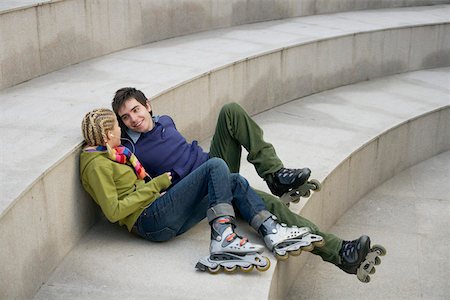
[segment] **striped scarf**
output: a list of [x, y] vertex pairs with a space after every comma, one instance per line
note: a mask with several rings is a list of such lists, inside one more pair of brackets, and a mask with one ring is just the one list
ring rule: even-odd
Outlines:
[[126, 147], [120, 146], [113, 148], [108, 147], [99, 145], [101, 146], [92, 146], [84, 147], [83, 151], [88, 152], [108, 152], [110, 160], [123, 164], [127, 164], [127, 161], [133, 167], [136, 174], [138, 178], [144, 180], [148, 181], [150, 179], [144, 168], [135, 155]]

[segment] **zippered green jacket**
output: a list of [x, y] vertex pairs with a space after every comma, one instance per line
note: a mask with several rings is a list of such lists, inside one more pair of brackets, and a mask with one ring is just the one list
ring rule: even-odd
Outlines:
[[143, 210], [160, 197], [160, 192], [169, 187], [171, 183], [169, 177], [165, 174], [159, 176], [146, 183], [142, 180], [138, 179], [132, 167], [128, 165], [118, 163], [109, 159], [107, 153], [97, 152], [82, 152], [80, 155], [80, 176], [83, 187], [100, 207], [108, 220], [113, 223], [119, 222], [120, 225], [125, 225], [129, 231], [130, 231]]

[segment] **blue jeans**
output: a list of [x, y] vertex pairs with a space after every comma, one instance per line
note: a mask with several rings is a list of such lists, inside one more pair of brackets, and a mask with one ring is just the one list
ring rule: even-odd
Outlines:
[[226, 164], [222, 159], [211, 158], [175, 185], [143, 211], [136, 223], [138, 234], [142, 237], [151, 241], [166, 241], [185, 232], [207, 216], [210, 222], [217, 217], [228, 215], [234, 216], [233, 206], [238, 210], [241, 216], [257, 230], [262, 223], [270, 216], [263, 201], [252, 189], [246, 179], [238, 174], [230, 174]]

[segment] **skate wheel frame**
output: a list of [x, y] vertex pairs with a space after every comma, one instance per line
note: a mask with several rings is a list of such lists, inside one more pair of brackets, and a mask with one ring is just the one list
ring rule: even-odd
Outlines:
[[232, 262], [216, 263], [211, 261], [207, 259], [202, 259], [197, 263], [195, 267], [200, 271], [207, 272], [213, 275], [219, 274], [222, 270], [226, 273], [230, 274], [234, 273], [238, 270], [242, 271], [243, 273], [247, 273], [251, 272], [256, 265], [256, 269], [261, 272], [267, 271], [270, 267], [271, 264], [269, 258], [259, 255], [255, 255], [253, 263], [246, 263], [238, 262], [234, 265]]
[[383, 246], [379, 245], [374, 245], [370, 250], [365, 259], [361, 264], [357, 271], [357, 277], [361, 282], [365, 283], [369, 283], [370, 281], [370, 276], [368, 275], [372, 275], [376, 273], [375, 265], [381, 264], [381, 261], [380, 256], [382, 256], [386, 255], [386, 250]]
[[287, 205], [291, 204], [290, 203], [290, 202], [294, 203], [298, 203], [299, 202], [301, 197], [305, 198], [310, 197], [311, 193], [311, 191], [320, 191], [321, 187], [322, 187], [321, 183], [317, 180], [315, 179], [311, 179], [313, 180], [308, 181], [302, 185], [295, 189], [290, 190], [292, 191], [287, 192], [280, 197], [280, 200]]

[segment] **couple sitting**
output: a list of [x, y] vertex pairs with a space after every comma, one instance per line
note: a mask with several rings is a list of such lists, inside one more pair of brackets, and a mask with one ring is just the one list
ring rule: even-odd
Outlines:
[[220, 112], [209, 153], [204, 152], [196, 142], [188, 143], [178, 131], [172, 119], [168, 116], [153, 115], [151, 104], [142, 92], [133, 88], [122, 88], [116, 92], [112, 103], [113, 111], [106, 109], [96, 109], [86, 114], [82, 122], [82, 131], [86, 144], [80, 156], [80, 172], [83, 186], [101, 208], [108, 220], [126, 226], [128, 230], [150, 241], [166, 241], [185, 232], [206, 217], [211, 227], [211, 240], [210, 255], [198, 261], [197, 269], [214, 273], [222, 269], [233, 271], [237, 268], [245, 272], [256, 268], [263, 272], [271, 266], [269, 259], [261, 255], [265, 247], [250, 242], [235, 232], [236, 212], [258, 232], [266, 245], [278, 259], [287, 259], [289, 255], [299, 255], [302, 250], [310, 251], [351, 274], [358, 274], [359, 279], [367, 282], [374, 264], [380, 263], [378, 255], [383, 255], [384, 248], [371, 248], [369, 237], [364, 236], [352, 241], [345, 241], [329, 233], [322, 232], [310, 221], [294, 213], [275, 196], [252, 189], [246, 179], [239, 174], [242, 146], [248, 151], [248, 161], [254, 165], [260, 177], [264, 179], [274, 195], [280, 196], [305, 184], [310, 176], [310, 169], [285, 169], [272, 145], [264, 141], [262, 130], [239, 105], [233, 103], [224, 106]]

